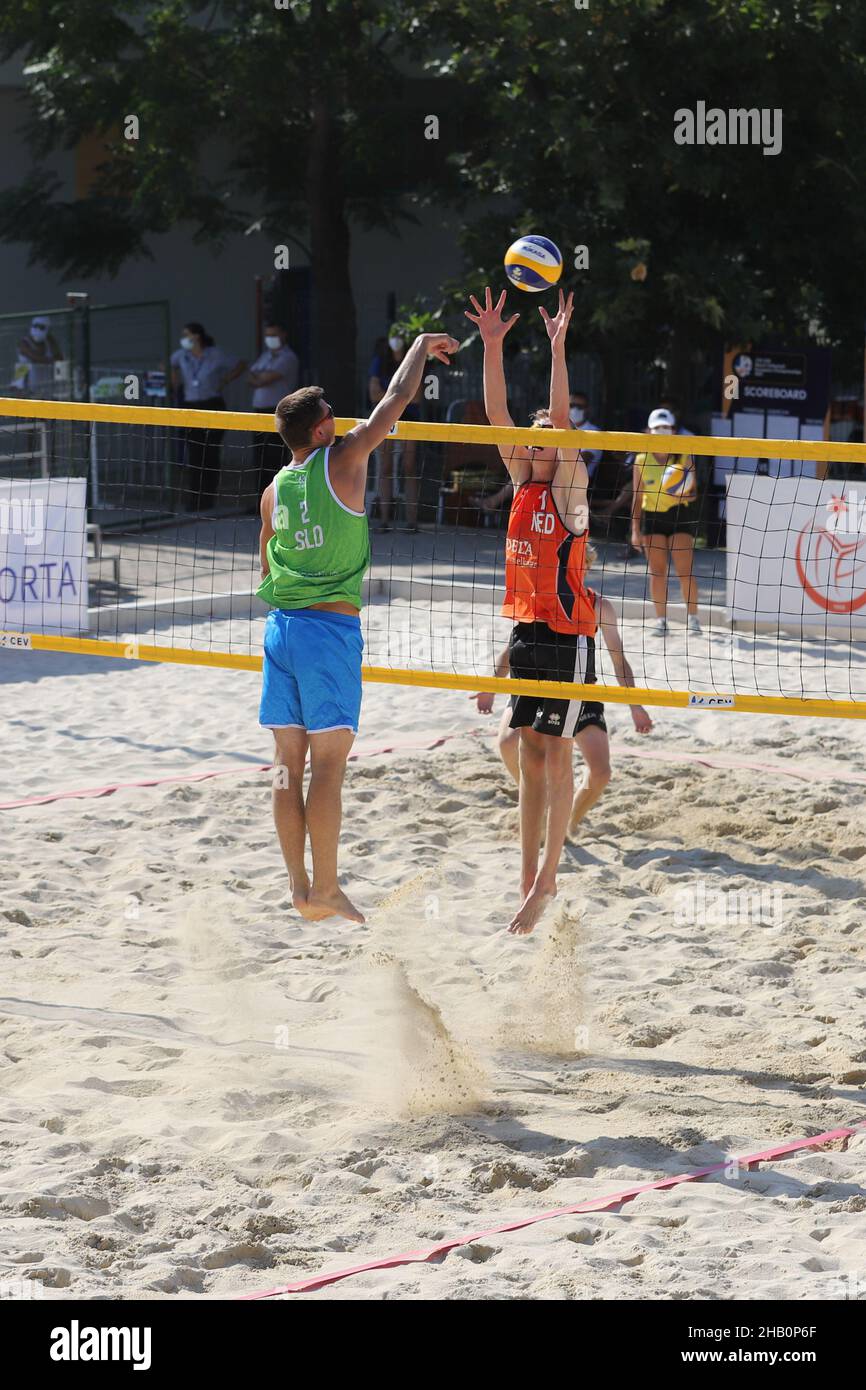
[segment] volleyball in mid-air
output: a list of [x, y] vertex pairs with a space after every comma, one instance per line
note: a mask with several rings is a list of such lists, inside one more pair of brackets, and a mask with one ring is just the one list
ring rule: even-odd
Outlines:
[[538, 292], [551, 288], [558, 282], [562, 273], [563, 263], [561, 252], [553, 242], [543, 236], [529, 235], [520, 238], [509, 247], [504, 258], [505, 271], [511, 283], [517, 288], [525, 291]]

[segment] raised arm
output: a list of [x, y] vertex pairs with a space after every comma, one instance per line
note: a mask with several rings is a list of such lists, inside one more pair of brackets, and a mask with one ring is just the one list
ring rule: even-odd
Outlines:
[[[503, 319], [502, 314], [506, 296], [504, 290], [494, 306], [490, 288], [486, 286], [484, 308], [473, 295], [469, 298], [476, 312], [465, 311], [465, 317], [478, 326], [484, 349], [483, 383], [485, 410], [490, 426], [513, 428], [514, 424], [508, 408], [503, 356], [503, 338], [521, 315], [515, 314], [508, 320]], [[514, 481], [523, 481], [515, 478], [515, 472], [524, 473], [528, 455], [526, 450], [516, 446], [501, 445], [498, 450]]]
[[557, 429], [566, 429], [570, 428], [569, 411], [569, 387], [566, 357], [566, 339], [568, 326], [573, 312], [573, 291], [565, 298], [564, 292], [560, 288], [558, 313], [552, 319], [543, 306], [538, 307], [550, 339], [551, 353], [551, 368], [549, 413], [552, 425]]
[[[551, 344], [551, 369], [549, 415], [554, 428], [566, 430], [570, 429], [569, 410], [569, 388], [566, 358], [566, 336], [573, 309], [573, 293], [569, 293], [567, 300], [560, 289], [558, 313], [551, 319], [543, 307], [539, 308]], [[560, 448], [552, 488], [557, 507], [570, 529], [579, 534], [588, 530], [589, 518], [587, 500], [588, 475], [584, 458], [578, 448]]]
[[469, 296], [476, 313], [472, 314], [467, 310], [464, 315], [478, 326], [484, 347], [484, 362], [483, 379], [485, 411], [490, 425], [513, 428], [513, 421], [508, 409], [503, 357], [504, 337], [520, 316], [516, 313], [508, 320], [503, 320], [502, 313], [506, 297], [504, 290], [494, 307], [491, 291], [488, 286], [485, 290], [485, 304], [483, 309], [474, 296]]
[[368, 420], [359, 422], [331, 451], [329, 467], [330, 477], [340, 500], [354, 510], [362, 510], [368, 457], [386, 438], [418, 391], [427, 357], [431, 355], [448, 366], [451, 355], [459, 349], [458, 341], [446, 334], [421, 334], [412, 344]]

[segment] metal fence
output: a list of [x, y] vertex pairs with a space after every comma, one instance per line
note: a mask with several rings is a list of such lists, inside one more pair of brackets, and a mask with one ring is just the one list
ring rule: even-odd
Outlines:
[[[66, 308], [0, 316], [0, 417], [3, 397], [153, 405], [166, 405], [170, 349], [168, 300], [92, 306], [84, 299]], [[88, 504], [92, 515], [103, 524], [169, 513], [172, 475], [182, 459], [182, 440], [177, 430], [89, 422], [10, 419], [0, 422], [0, 470], [4, 477], [85, 476], [89, 479]], [[36, 317], [48, 323], [47, 337], [38, 342], [30, 336], [31, 324]]]

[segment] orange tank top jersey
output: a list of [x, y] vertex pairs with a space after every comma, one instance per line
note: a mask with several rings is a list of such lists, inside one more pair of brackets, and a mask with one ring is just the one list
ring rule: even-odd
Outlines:
[[588, 587], [585, 590], [592, 610], [594, 626], [592, 635], [597, 635], [598, 625], [598, 593], [592, 589]]
[[549, 483], [528, 482], [517, 488], [510, 512], [506, 544], [505, 584], [506, 594], [501, 614], [518, 622], [542, 622], [558, 633], [593, 636], [597, 626], [594, 608], [583, 582], [587, 532], [577, 536], [563, 524], [553, 500]]

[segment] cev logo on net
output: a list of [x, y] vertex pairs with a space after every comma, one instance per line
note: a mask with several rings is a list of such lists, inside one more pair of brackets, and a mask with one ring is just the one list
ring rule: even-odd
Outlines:
[[856, 489], [852, 489], [843, 497], [834, 496], [826, 503], [827, 515], [825, 530], [837, 536], [860, 536], [866, 534], [866, 496], [861, 496]]

